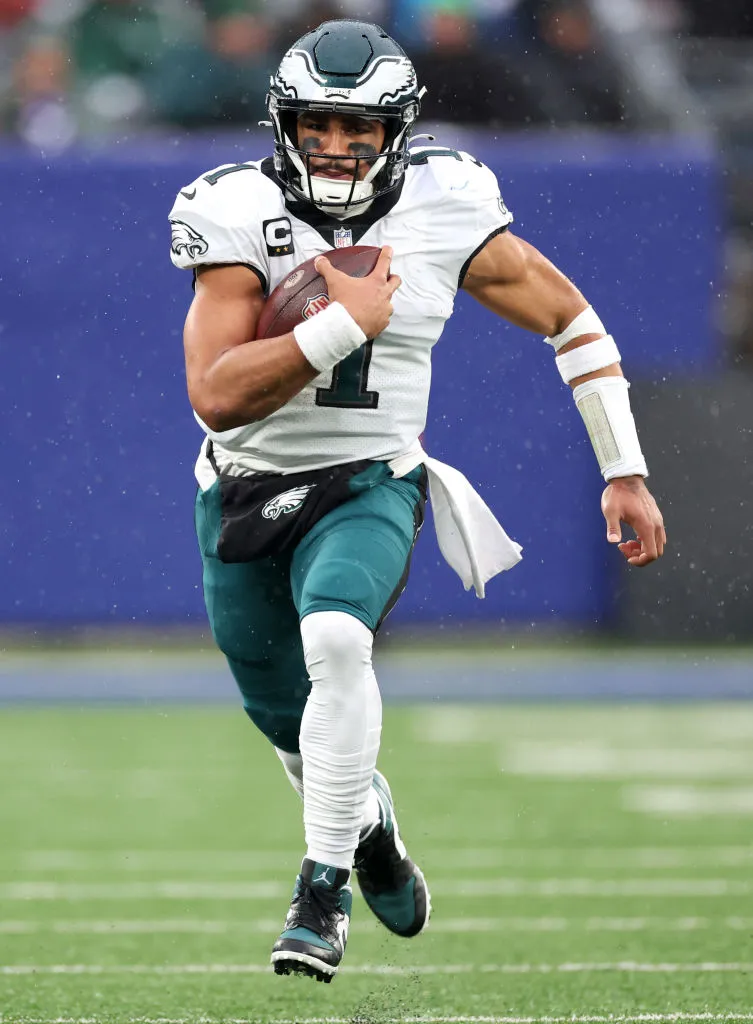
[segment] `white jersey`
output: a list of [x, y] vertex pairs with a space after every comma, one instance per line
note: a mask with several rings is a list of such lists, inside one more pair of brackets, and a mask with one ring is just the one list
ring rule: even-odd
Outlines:
[[394, 313], [387, 329], [330, 371], [317, 377], [284, 406], [259, 422], [217, 433], [202, 425], [212, 442], [217, 463], [227, 472], [296, 472], [364, 459], [391, 460], [414, 447], [425, 426], [431, 378], [431, 351], [453, 310], [455, 296], [473, 255], [512, 222], [493, 173], [469, 155], [444, 148], [414, 149], [399, 197], [389, 196], [377, 199], [368, 213], [340, 223], [322, 215], [311, 204], [286, 204], [285, 194], [271, 172], [271, 160], [224, 166], [197, 179], [179, 193], [169, 217], [173, 231], [171, 257], [176, 267], [189, 269], [208, 264], [245, 264], [258, 274], [267, 295], [302, 262], [333, 248], [355, 244], [393, 247], [392, 269], [403, 281], [393, 298]]

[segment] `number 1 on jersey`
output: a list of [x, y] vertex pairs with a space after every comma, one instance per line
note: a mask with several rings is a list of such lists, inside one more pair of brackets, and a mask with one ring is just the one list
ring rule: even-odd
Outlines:
[[368, 374], [372, 353], [373, 341], [367, 341], [364, 345], [354, 351], [334, 367], [330, 388], [316, 388], [316, 405], [333, 408], [376, 409], [379, 401], [379, 392], [367, 390]]

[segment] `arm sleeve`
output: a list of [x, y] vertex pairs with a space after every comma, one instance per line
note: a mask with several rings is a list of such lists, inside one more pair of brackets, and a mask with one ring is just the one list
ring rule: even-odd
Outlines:
[[258, 195], [253, 186], [262, 186], [263, 179], [255, 168], [248, 167], [249, 174], [228, 174], [218, 177], [212, 174], [200, 178], [179, 192], [169, 215], [171, 230], [171, 244], [170, 255], [173, 264], [180, 269], [194, 269], [201, 265], [240, 264], [248, 266], [257, 273], [266, 292], [269, 279], [268, 256], [256, 200]]

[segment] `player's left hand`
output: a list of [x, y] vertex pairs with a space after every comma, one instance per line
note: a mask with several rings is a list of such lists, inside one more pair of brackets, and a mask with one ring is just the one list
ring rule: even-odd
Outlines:
[[[607, 525], [607, 541], [616, 544], [630, 565], [641, 567], [653, 562], [663, 554], [666, 541], [666, 534], [661, 513], [643, 478], [638, 476], [616, 478], [610, 481], [602, 494], [601, 506]], [[636, 539], [622, 542], [621, 522], [625, 523], [635, 531]]]

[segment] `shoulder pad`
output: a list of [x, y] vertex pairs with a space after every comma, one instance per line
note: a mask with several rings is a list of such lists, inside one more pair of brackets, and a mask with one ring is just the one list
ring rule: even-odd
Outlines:
[[266, 245], [263, 238], [263, 220], [273, 216], [284, 200], [278, 186], [260, 171], [260, 161], [240, 164], [226, 164], [204, 174], [179, 191], [169, 215], [172, 234], [171, 261], [180, 268], [189, 269], [203, 263], [242, 263], [257, 268], [266, 277]]
[[[492, 171], [473, 156], [465, 152], [446, 147], [422, 147], [410, 150], [410, 166], [418, 169], [425, 168], [441, 192], [454, 192], [459, 200], [476, 197], [497, 194], [499, 190], [496, 178]], [[467, 196], [460, 195], [466, 191]]]
[[222, 165], [200, 176], [179, 191], [170, 215], [171, 220], [184, 214], [190, 217], [195, 214], [219, 224], [235, 223], [251, 219], [262, 209], [268, 208], [271, 197], [280, 195], [279, 188], [261, 173], [258, 161]]

